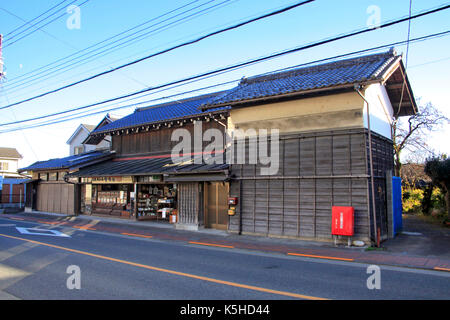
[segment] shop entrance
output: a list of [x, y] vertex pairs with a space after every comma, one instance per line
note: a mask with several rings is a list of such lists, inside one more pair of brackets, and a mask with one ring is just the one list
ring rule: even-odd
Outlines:
[[164, 222], [169, 222], [170, 216], [174, 211], [176, 206], [176, 185], [172, 184], [155, 183], [153, 184], [138, 184], [137, 207], [138, 220], [154, 220]]
[[227, 201], [229, 185], [228, 183], [220, 182], [209, 182], [205, 184], [205, 201], [206, 199], [205, 208], [205, 227], [223, 230], [227, 230], [228, 224], [228, 206]]

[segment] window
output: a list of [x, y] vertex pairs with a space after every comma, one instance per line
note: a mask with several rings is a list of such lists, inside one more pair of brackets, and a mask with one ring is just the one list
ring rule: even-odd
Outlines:
[[48, 174], [46, 173], [39, 173], [38, 176], [38, 178], [44, 181], [48, 181]]
[[84, 146], [78, 146], [74, 148], [74, 153], [75, 155], [83, 153], [84, 149]]
[[57, 179], [57, 173], [55, 172], [53, 173], [49, 173], [48, 180], [51, 181], [56, 181]]
[[9, 164], [6, 162], [0, 162], [0, 170], [3, 171], [8, 171], [9, 168]]

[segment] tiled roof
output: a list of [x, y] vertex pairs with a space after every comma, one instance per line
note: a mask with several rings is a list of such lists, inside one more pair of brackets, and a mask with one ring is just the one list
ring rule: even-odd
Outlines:
[[299, 68], [287, 71], [257, 76], [242, 80], [238, 86], [215, 98], [202, 105], [207, 108], [248, 101], [254, 99], [271, 97], [294, 93], [299, 93], [314, 89], [340, 86], [366, 82], [372, 80], [380, 80], [384, 76], [384, 72], [395, 62], [402, 57], [397, 55], [392, 51], [384, 53], [375, 54], [323, 64], [312, 66]]
[[138, 109], [133, 113], [99, 128], [93, 131], [92, 134], [107, 132], [119, 129], [130, 128], [141, 125], [155, 123], [168, 120], [180, 119], [187, 117], [200, 115], [227, 109], [223, 107], [211, 109], [206, 112], [202, 111], [199, 106], [224, 93], [222, 91], [214, 93], [167, 103]]
[[22, 157], [19, 153], [15, 148], [12, 148], [0, 147], [0, 158], [8, 158], [21, 159]]
[[18, 170], [19, 172], [28, 171], [39, 170], [62, 169], [66, 169], [79, 168], [85, 165], [101, 159], [103, 158], [108, 159], [112, 154], [108, 151], [92, 151], [80, 154], [66, 157], [62, 158], [51, 159], [46, 161], [40, 161], [36, 162], [29, 166]]
[[69, 175], [78, 177], [89, 176], [104, 176], [127, 175], [145, 175], [152, 174], [175, 173], [194, 173], [216, 172], [226, 170], [229, 168], [229, 164], [196, 164], [191, 161], [175, 164], [173, 162], [170, 156], [166, 157], [143, 157], [142, 159], [128, 160], [124, 160], [119, 158], [88, 166]]

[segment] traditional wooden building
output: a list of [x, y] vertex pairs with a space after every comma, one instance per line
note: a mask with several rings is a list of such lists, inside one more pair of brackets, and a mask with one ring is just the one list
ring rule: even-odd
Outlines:
[[32, 211], [32, 210], [73, 215], [80, 212], [80, 189], [77, 184], [65, 179], [68, 174], [76, 171], [85, 166], [109, 159], [113, 155], [107, 150], [101, 151], [92, 151], [66, 157], [36, 162], [27, 167], [19, 169], [19, 172], [25, 172], [33, 177], [27, 184], [26, 193], [25, 211]]
[[176, 129], [182, 129], [193, 138], [196, 134], [202, 139], [204, 133], [211, 129], [223, 136], [225, 131], [228, 107], [212, 108], [207, 111], [201, 111], [200, 106], [225, 93], [219, 92], [138, 109], [131, 114], [93, 131], [87, 141], [94, 143], [103, 139], [105, 135], [110, 135], [112, 140], [112, 151], [115, 155], [114, 159], [84, 168], [70, 175], [74, 178], [79, 178], [83, 189], [82, 204], [84, 214], [104, 215], [141, 220], [152, 220], [169, 223], [169, 217], [176, 212], [177, 228], [197, 230], [199, 227], [228, 228], [227, 202], [228, 186], [228, 165], [224, 163], [220, 164], [206, 164], [203, 149], [207, 145], [207, 141], [200, 141], [200, 146], [196, 146], [193, 139], [188, 142], [190, 151], [185, 152], [185, 157], [178, 160], [173, 160], [172, 153], [179, 140], [173, 138]]
[[[233, 233], [321, 240], [331, 240], [331, 212], [333, 206], [352, 206], [355, 211], [355, 238], [366, 241], [384, 239], [392, 234], [392, 186], [393, 151], [391, 125], [395, 118], [414, 114], [417, 110], [413, 94], [400, 56], [393, 51], [283, 71], [242, 79], [238, 86], [228, 90], [137, 109], [132, 114], [94, 129], [85, 141], [95, 145], [107, 137], [111, 137], [113, 158], [80, 168], [65, 176], [80, 187], [80, 212], [84, 214], [103, 215], [166, 222], [175, 216], [175, 226], [182, 229], [217, 228]], [[189, 143], [180, 147], [187, 133]]]
[[[228, 230], [235, 233], [331, 240], [331, 216], [332, 206], [352, 206], [355, 210], [355, 238], [365, 240], [377, 240], [377, 232], [383, 240], [390, 234], [392, 195], [389, 188], [393, 164], [393, 145], [391, 133], [391, 123], [395, 118], [414, 114], [417, 110], [413, 94], [400, 56], [391, 51], [387, 52], [243, 79], [238, 86], [201, 107], [206, 111], [211, 108], [230, 107], [227, 127], [230, 133], [240, 130], [245, 140], [262, 138], [256, 134], [262, 129], [279, 129], [279, 147], [270, 151], [279, 162], [276, 173], [269, 175], [262, 174], [260, 169], [268, 166], [259, 162], [255, 164], [232, 164], [231, 169], [230, 196], [238, 198], [236, 214], [230, 217]], [[249, 150], [247, 146], [245, 153], [248, 160]]]

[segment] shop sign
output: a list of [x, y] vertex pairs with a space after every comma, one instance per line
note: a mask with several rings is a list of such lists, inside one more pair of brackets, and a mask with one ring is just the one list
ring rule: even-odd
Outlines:
[[162, 179], [161, 175], [153, 175], [151, 176], [142, 176], [138, 178], [138, 181], [141, 182], [161, 182], [162, 180]]
[[133, 183], [133, 178], [130, 176], [121, 176], [117, 177], [92, 177], [92, 183], [95, 184], [126, 184]]

